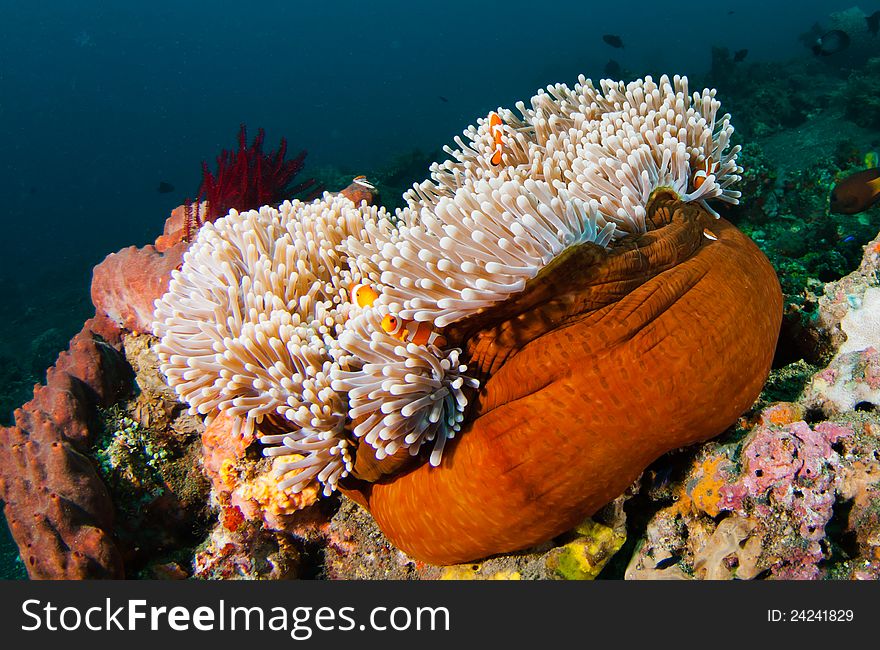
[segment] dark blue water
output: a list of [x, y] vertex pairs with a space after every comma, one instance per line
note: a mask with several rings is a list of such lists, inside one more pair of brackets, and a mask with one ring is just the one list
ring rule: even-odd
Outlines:
[[[0, 188], [6, 210], [7, 231], [0, 259], [16, 273], [27, 274], [47, 261], [75, 257], [85, 252], [96, 257], [115, 247], [151, 240], [166, 211], [198, 188], [200, 161], [233, 144], [239, 123], [266, 127], [269, 146], [285, 135], [293, 149], [308, 148], [310, 166], [328, 163], [358, 165], [366, 172], [395, 153], [418, 147], [432, 150], [492, 108], [530, 97], [538, 87], [557, 81], [573, 82], [579, 72], [598, 78], [610, 56], [638, 75], [649, 69], [695, 75], [707, 69], [711, 45], [750, 49], [751, 59], [786, 58], [804, 50], [796, 36], [832, 11], [848, 7], [851, 2], [820, 0], [799, 3], [744, 0], [729, 3], [636, 1], [612, 3], [578, 2], [474, 2], [454, 0], [430, 4], [408, 2], [260, 3], [261, 9], [246, 9], [234, 1], [125, 3], [48, 1], [34, 4], [3, 1], [0, 5], [0, 119], [3, 137]], [[626, 48], [615, 50], [601, 41], [602, 33], [621, 35]], [[154, 190], [161, 179], [176, 185], [177, 194], [159, 194]]]
[[[307, 169], [334, 163], [366, 173], [415, 148], [434, 150], [492, 108], [530, 97], [538, 87], [561, 81], [572, 83], [580, 72], [598, 79], [610, 57], [635, 74], [664, 72], [697, 75], [707, 71], [712, 45], [749, 50], [750, 61], [810, 56], [797, 36], [828, 15], [853, 4], [844, 0], [706, 2], [702, 1], [552, 2], [446, 0], [440, 3], [339, 1], [331, 3], [261, 2], [256, 10], [233, 1], [114, 3], [91, 0], [27, 3], [2, 0], [0, 4], [0, 185], [4, 231], [0, 241], [0, 297], [5, 317], [0, 320], [0, 357], [5, 355], [14, 376], [17, 352], [51, 328], [65, 341], [91, 312], [88, 297], [89, 271], [108, 252], [153, 241], [170, 209], [195, 194], [200, 178], [200, 162], [233, 145], [240, 122], [267, 129], [267, 150], [286, 136], [292, 152], [308, 149]], [[606, 32], [620, 35], [626, 47], [614, 50], [600, 39]], [[173, 184], [177, 191], [162, 195], [155, 190], [160, 180]], [[870, 14], [880, 3], [867, 2], [861, 8]]]

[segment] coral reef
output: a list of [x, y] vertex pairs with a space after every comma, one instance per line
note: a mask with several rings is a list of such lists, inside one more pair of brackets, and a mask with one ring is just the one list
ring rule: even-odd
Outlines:
[[220, 580], [243, 579], [294, 579], [308, 576], [302, 575], [303, 562], [300, 548], [286, 535], [260, 529], [259, 526], [251, 525], [230, 532], [225, 526], [217, 526], [211, 533], [207, 541], [196, 552], [193, 559], [193, 577], [200, 579]]
[[[730, 218], [758, 244], [778, 270], [787, 307], [786, 313], [800, 316], [802, 324], [807, 324], [815, 315], [822, 284], [839, 278], [857, 265], [861, 252], [861, 245], [876, 233], [880, 221], [864, 218], [829, 214], [828, 196], [836, 180], [853, 162], [840, 159], [835, 152], [802, 169], [782, 171], [775, 160], [769, 160], [768, 150], [775, 155], [793, 156], [792, 152], [777, 152], [753, 143], [744, 149], [746, 199], [729, 213]], [[809, 137], [824, 138], [824, 127]]]
[[[10, 528], [31, 578], [92, 578], [142, 574], [147, 576], [184, 577], [190, 574], [188, 547], [196, 545], [206, 513], [206, 485], [201, 476], [200, 420], [187, 415], [159, 373], [151, 338], [136, 335], [152, 324], [152, 302], [166, 290], [171, 269], [179, 264], [185, 246], [184, 205], [171, 214], [157, 244], [112, 255], [95, 269], [92, 291], [96, 312], [47, 374], [46, 386], [37, 387], [32, 400], [16, 411], [16, 426], [0, 429], [0, 439], [11, 452], [0, 458], [0, 496]], [[352, 197], [362, 195], [362, 188], [349, 188]], [[182, 552], [185, 560], [164, 557]], [[126, 400], [134, 387], [138, 389], [134, 399]]]
[[113, 537], [113, 505], [105, 487], [86, 455], [96, 434], [95, 417], [97, 407], [112, 405], [129, 390], [128, 367], [119, 350], [120, 332], [108, 319], [97, 317], [88, 321], [47, 374], [46, 385], [35, 388], [34, 398], [15, 412], [15, 426], [0, 429], [0, 442], [7, 451], [0, 458], [0, 498], [4, 503], [4, 512], [30, 576], [36, 578], [123, 577], [123, 561]]
[[[835, 28], [846, 30], [852, 39], [849, 49], [832, 57], [801, 56], [787, 61], [734, 64], [720, 49], [713, 56], [713, 68], [704, 80], [722, 92], [726, 104], [737, 116], [738, 132], [746, 141], [741, 157], [744, 171], [742, 204], [724, 211], [724, 215], [754, 239], [779, 273], [786, 305], [783, 340], [789, 341], [781, 352], [790, 361], [802, 356], [813, 362], [821, 361], [828, 348], [827, 342], [810, 339], [823, 284], [840, 278], [857, 266], [863, 245], [877, 233], [880, 222], [876, 208], [855, 216], [829, 212], [828, 196], [838, 180], [868, 165], [880, 141], [875, 123], [876, 87], [876, 41], [866, 29], [865, 13], [855, 7], [832, 15], [824, 26], [815, 26], [804, 42], [808, 48], [820, 34]], [[773, 111], [764, 110], [770, 101], [775, 107]]]
[[838, 354], [824, 370], [813, 377], [807, 389], [806, 401], [810, 406], [818, 408], [827, 413], [838, 413], [869, 408], [873, 408], [880, 403], [880, 353], [873, 347]]
[[[880, 225], [880, 212], [873, 208], [859, 215], [837, 214], [829, 210], [829, 196], [837, 181], [871, 163], [871, 149], [878, 144], [877, 134], [846, 119], [845, 113], [851, 101], [843, 80], [819, 75], [815, 82], [791, 91], [802, 94], [811, 107], [805, 121], [796, 128], [781, 127], [746, 144], [741, 155], [744, 167], [743, 198], [740, 204], [724, 211], [724, 215], [754, 240], [778, 271], [784, 296], [783, 333], [777, 359], [780, 364], [803, 358], [812, 363], [825, 364], [830, 347], [824, 327], [816, 325], [824, 283], [836, 280], [858, 266], [864, 244], [875, 236]], [[768, 112], [749, 102], [746, 88], [759, 86], [774, 92], [783, 92], [783, 83], [768, 78], [762, 83], [728, 80], [726, 87], [734, 107], [740, 107], [750, 116], [767, 116]], [[787, 65], [786, 77], [804, 64], [794, 62]]]
[[[870, 415], [851, 415], [810, 425], [801, 419], [806, 411], [796, 404], [780, 403], [761, 411], [757, 425], [739, 440], [705, 445], [687, 471], [686, 478], [669, 489], [675, 501], [652, 516], [627, 569], [627, 579], [751, 579], [762, 577], [781, 579], [814, 579], [825, 576], [849, 577], [856, 571], [876, 571], [876, 506], [880, 464], [872, 451], [878, 449], [877, 424]], [[848, 538], [859, 540], [855, 545]]]
[[[880, 579], [880, 341], [877, 340], [879, 237], [865, 246], [860, 269], [841, 279], [857, 265], [864, 245], [880, 228], [877, 207], [859, 216], [830, 214], [826, 199], [836, 180], [869, 164], [866, 153], [879, 145], [870, 111], [873, 68], [854, 69], [848, 78], [807, 65], [811, 61], [736, 63], [717, 52], [714, 79], [727, 105], [737, 115], [743, 168], [741, 204], [712, 204], [754, 240], [779, 272], [786, 307], [776, 366], [755, 405], [716, 440], [661, 455], [624, 495], [588, 520], [573, 518], [568, 529], [514, 554], [442, 568], [401, 551], [398, 537], [387, 538], [373, 517], [344, 494], [321, 498], [322, 485], [305, 481], [298, 492], [278, 487], [308, 456], [262, 457], [259, 435], [281, 448], [290, 430], [284, 421], [268, 414], [251, 432], [219, 413], [207, 428], [163, 379], [151, 326], [153, 305], [204, 217], [206, 204], [178, 207], [152, 248], [124, 251], [95, 274], [98, 314], [110, 313], [127, 332], [115, 330], [105, 319], [98, 327], [134, 370], [137, 395], [97, 407], [87, 399], [89, 443], [77, 443], [78, 462], [57, 462], [40, 444], [15, 446], [16, 452], [0, 463], [0, 497], [7, 491], [9, 516], [17, 518], [16, 538], [31, 577], [533, 579], [537, 578], [727, 579], [816, 578]], [[436, 437], [412, 458], [407, 450], [369, 463], [361, 452], [369, 443], [344, 429], [352, 448], [350, 476], [339, 479], [341, 488], [363, 504], [396, 479], [400, 466], [428, 474], [468, 459], [469, 426], [479, 416], [484, 397], [467, 393], [466, 426], [448, 433], [438, 468], [428, 462]], [[480, 380], [484, 392], [494, 377], [469, 345], [479, 327], [492, 323], [491, 312], [523, 298], [518, 292], [440, 330], [448, 340], [444, 353], [459, 347], [463, 376]], [[47, 334], [22, 354], [7, 350], [4, 371], [10, 377], [4, 398], [19, 404], [41, 362], [58, 345], [52, 322], [42, 328]], [[402, 155], [389, 169], [334, 172], [340, 186], [362, 171], [385, 193], [385, 205], [405, 179], [421, 180], [424, 154]], [[348, 265], [353, 279], [369, 278], [386, 295], [385, 273], [413, 263], [398, 241], [373, 263]], [[482, 143], [460, 142], [440, 176], [458, 191], [455, 151], [490, 181], [500, 172], [481, 159]], [[47, 496], [26, 494], [26, 486], [51, 469], [56, 492], [67, 490], [83, 509], [53, 507]], [[409, 195], [429, 227], [443, 183], [422, 184]], [[615, 236], [605, 255], [651, 253], [644, 235]], [[536, 447], [534, 454], [576, 459], [590, 443]], [[543, 274], [526, 280], [537, 301], [561, 287], [577, 291], [566, 276], [542, 290]], [[31, 429], [20, 433], [34, 440], [58, 438], [58, 428], [29, 415]], [[551, 108], [561, 89], [550, 87], [542, 123], [552, 135], [563, 117]], [[87, 554], [97, 559], [77, 557], [57, 541], [95, 536]], [[367, 357], [366, 338], [347, 334], [342, 356]], [[590, 414], [607, 403], [599, 386], [584, 396], [591, 405], [575, 412]], [[696, 207], [667, 203], [665, 197], [645, 211], [664, 215]], [[345, 192], [356, 208], [376, 192], [353, 185]], [[350, 254], [372, 259], [377, 251], [353, 240]], [[381, 383], [354, 365], [345, 371], [380, 389]], [[515, 440], [511, 458], [522, 448], [543, 443], [533, 436]], [[499, 499], [516, 499], [516, 489], [493, 483]], [[370, 338], [381, 326], [364, 318], [355, 322]], [[615, 399], [628, 399], [632, 375], [614, 391]], [[490, 502], [481, 485], [455, 485]], [[506, 155], [515, 156], [522, 140], [512, 135]], [[376, 358], [386, 363], [395, 349], [389, 342]], [[405, 219], [385, 212], [398, 233]], [[334, 309], [348, 309], [344, 286]], [[64, 408], [80, 411], [75, 390]], [[524, 363], [521, 379], [543, 364]], [[520, 123], [501, 109], [505, 128]], [[393, 302], [402, 309], [409, 298], [404, 291]], [[711, 233], [723, 223], [704, 216]], [[142, 548], [135, 550], [135, 531], [144, 533]], [[728, 348], [706, 339], [715, 355]], [[50, 372], [52, 392], [60, 385], [57, 373]], [[465, 134], [489, 135], [481, 125]], [[535, 313], [526, 299], [521, 314]]]
[[876, 319], [877, 286], [880, 282], [880, 234], [864, 246], [864, 254], [857, 269], [836, 281], [824, 285], [822, 295], [818, 297], [815, 325], [827, 338], [829, 349], [841, 352], [857, 351], [876, 344], [876, 330], [870, 326]]
[[125, 358], [133, 369], [137, 390], [134, 397], [101, 412], [102, 431], [96, 440], [92, 451], [100, 473], [116, 505], [115, 538], [124, 556], [127, 575], [150, 573], [155, 565], [189, 556], [191, 548], [200, 542], [209, 526], [208, 485], [202, 473], [200, 436], [203, 428], [201, 420], [188, 415], [164, 382], [159, 371], [152, 336], [131, 333], [124, 337]]

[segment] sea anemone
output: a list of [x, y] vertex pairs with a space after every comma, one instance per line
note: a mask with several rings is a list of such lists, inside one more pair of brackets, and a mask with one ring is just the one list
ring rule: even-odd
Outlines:
[[372, 259], [382, 271], [387, 297], [403, 318], [434, 322], [440, 328], [523, 290], [526, 283], [563, 250], [585, 241], [605, 245], [613, 238], [646, 232], [646, 207], [653, 193], [663, 188], [685, 202], [697, 201], [706, 209], [709, 198], [737, 204], [740, 194], [729, 187], [740, 179], [741, 168], [735, 163], [740, 147], [728, 147], [733, 130], [729, 114], [718, 118], [720, 103], [711, 89], [689, 97], [687, 79], [677, 76], [671, 81], [664, 76], [657, 85], [650, 77], [630, 83], [601, 81], [602, 94], [583, 76], [573, 90], [560, 83], [533, 97], [531, 110], [518, 103], [523, 119], [516, 118], [510, 110], [498, 109], [506, 150], [501, 167], [490, 164], [493, 144], [488, 119], [464, 131], [469, 143], [457, 138], [458, 150], [446, 149], [452, 160], [431, 166], [431, 178], [405, 194], [409, 207], [402, 214], [403, 227], [398, 241], [385, 247]]
[[[709, 208], [707, 200], [737, 203], [737, 147], [729, 147], [733, 128], [711, 89], [689, 95], [686, 77], [601, 82], [601, 91], [582, 76], [574, 88], [550, 85], [516, 116], [505, 108], [465, 131], [448, 161], [431, 166], [431, 178], [406, 193], [407, 206], [394, 215], [329, 195], [311, 204], [296, 202], [241, 214], [234, 211], [200, 233], [156, 310], [156, 329], [163, 372], [192, 410], [207, 415], [224, 411], [261, 435], [268, 454], [305, 456], [275, 465], [279, 485], [295, 491], [318, 479], [327, 494], [338, 488], [367, 507], [394, 543], [419, 559], [440, 563], [461, 562], [542, 542], [567, 530], [620, 493], [658, 454], [721, 433], [756, 398], [769, 369], [781, 317], [781, 295], [774, 271], [754, 244]], [[369, 305], [353, 303], [348, 286], [369, 283], [378, 297]], [[418, 326], [443, 334], [442, 344], [412, 342]], [[412, 325], [400, 336], [383, 325], [387, 316]]]
[[315, 203], [286, 202], [277, 209], [267, 207], [242, 213], [234, 210], [214, 223], [206, 223], [185, 255], [181, 270], [173, 272], [168, 291], [156, 304], [154, 333], [162, 339], [157, 351], [168, 382], [190, 406], [190, 412], [204, 414], [208, 423], [220, 411], [232, 416], [237, 427], [247, 434], [266, 418], [275, 418], [289, 431], [269, 436], [266, 441], [283, 442], [282, 450], [309, 454], [302, 464], [288, 469], [305, 470], [286, 485], [298, 490], [316, 476], [332, 487], [350, 466], [345, 440], [336, 436], [344, 424], [347, 411], [341, 398], [331, 387], [332, 352], [352, 305], [346, 298], [345, 285], [364, 276], [356, 265], [349, 264], [345, 243], [350, 235], [363, 231], [365, 218], [377, 219], [380, 212], [374, 209], [356, 210], [348, 198], [328, 196]]
[[352, 319], [340, 338], [339, 344], [350, 357], [348, 365], [355, 368], [349, 372], [334, 367], [332, 388], [348, 395], [350, 419], [356, 423], [353, 434], [373, 447], [375, 458], [380, 461], [395, 454], [399, 449], [407, 449], [410, 455], [417, 456], [423, 443], [434, 442], [429, 459], [430, 465], [439, 466], [445, 444], [460, 430], [468, 400], [464, 391], [465, 387], [477, 388], [478, 382], [463, 374], [468, 367], [459, 362], [460, 349], [441, 350], [434, 346], [404, 343], [384, 332], [380, 325], [381, 313], [378, 309], [368, 309]]

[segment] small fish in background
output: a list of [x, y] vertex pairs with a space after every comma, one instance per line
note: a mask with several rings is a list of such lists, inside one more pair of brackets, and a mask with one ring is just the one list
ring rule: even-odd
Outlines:
[[161, 194], [165, 194], [170, 193], [175, 191], [175, 187], [171, 184], [164, 181], [160, 181], [157, 188], [157, 192]]
[[654, 570], [662, 570], [670, 567], [678, 563], [682, 559], [681, 555], [674, 554], [669, 557], [657, 561], [654, 567]]
[[735, 52], [733, 59], [734, 62], [741, 62], [745, 59], [748, 54], [749, 49], [742, 49]]
[[866, 210], [880, 200], [880, 169], [875, 167], [855, 173], [838, 182], [831, 192], [830, 207], [832, 212], [844, 214], [856, 214]]
[[604, 74], [608, 77], [613, 79], [617, 79], [621, 78], [621, 74], [622, 70], [620, 63], [613, 59], [609, 59], [604, 68]]
[[855, 236], [851, 235], [849, 235], [840, 241], [842, 241], [842, 243], [848, 243], [856, 240]]
[[445, 96], [439, 95], [438, 96], [439, 100], [444, 103], [448, 103], [450, 101]]
[[812, 46], [812, 51], [815, 56], [830, 56], [847, 49], [850, 43], [850, 38], [848, 34], [840, 29], [827, 32], [818, 38]]
[[612, 34], [606, 34], [602, 36], [602, 40], [607, 44], [612, 47], [617, 48], [624, 48], [624, 44], [620, 36]]
[[880, 9], [869, 16], [866, 16], [865, 19], [867, 23], [867, 28], [870, 33], [875, 37], [878, 35], [878, 31], [880, 31]]

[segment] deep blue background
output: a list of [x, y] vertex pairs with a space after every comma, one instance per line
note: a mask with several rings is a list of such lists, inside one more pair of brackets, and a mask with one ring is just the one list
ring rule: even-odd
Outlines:
[[[5, 232], [0, 250], [0, 268], [18, 273], [83, 252], [98, 259], [113, 248], [152, 241], [168, 210], [197, 191], [201, 161], [234, 144], [239, 123], [267, 129], [267, 150], [286, 135], [293, 151], [309, 149], [308, 166], [330, 163], [356, 165], [365, 172], [403, 150], [436, 148], [490, 109], [530, 97], [538, 87], [557, 81], [573, 82], [579, 72], [598, 78], [610, 56], [637, 74], [652, 69], [694, 75], [707, 69], [711, 45], [750, 49], [749, 59], [786, 58], [806, 51], [796, 36], [830, 12], [851, 6], [846, 0], [793, 2], [750, 0], [730, 2], [632, 0], [624, 2], [478, 2], [451, 0], [437, 3], [340, 1], [324, 3], [256, 2], [257, 10], [229, 1], [129, 3], [57, 0], [32, 3], [0, 1], [0, 184]], [[602, 33], [620, 33], [627, 47], [618, 51], [601, 42]], [[160, 179], [176, 185], [176, 194], [157, 194]]]

